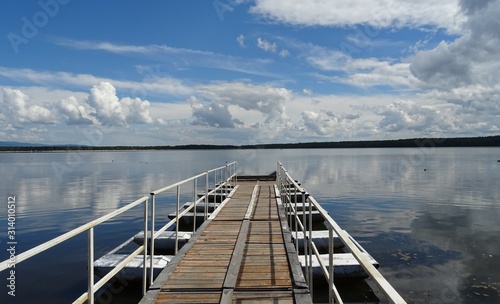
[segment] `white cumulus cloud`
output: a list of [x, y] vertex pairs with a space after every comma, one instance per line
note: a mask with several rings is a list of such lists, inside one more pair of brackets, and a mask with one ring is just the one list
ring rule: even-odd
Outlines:
[[98, 122], [103, 125], [116, 126], [125, 126], [131, 123], [144, 124], [149, 124], [154, 122], [150, 114], [150, 105], [149, 101], [136, 98], [134, 99], [127, 97], [119, 99], [116, 93], [116, 90], [110, 82], [101, 82], [100, 84], [92, 87], [87, 103], [95, 110], [95, 116]]
[[440, 1], [424, 0], [420, 1], [406, 0], [353, 0], [349, 1], [327, 0], [306, 1], [302, 0], [279, 1], [271, 0], [256, 0], [251, 12], [263, 18], [276, 22], [280, 22], [293, 25], [310, 26], [352, 26], [361, 24], [368, 25], [378, 28], [402, 27], [418, 28], [429, 26], [445, 29], [451, 32], [457, 32], [460, 28], [464, 18], [457, 0], [446, 0]]
[[98, 85], [94, 85], [90, 91], [90, 94], [88, 99], [88, 103], [91, 107], [95, 109], [96, 113], [96, 117], [102, 125], [122, 126], [126, 125], [126, 120], [124, 112], [119, 100], [116, 94], [116, 89], [108, 82], [103, 82]]
[[146, 100], [142, 100], [138, 98], [131, 99], [133, 98], [126, 97], [121, 99], [121, 103], [123, 110], [127, 123], [149, 124], [154, 122], [151, 116], [150, 111], [150, 102]]
[[78, 125], [83, 124], [96, 124], [96, 119], [92, 116], [94, 111], [89, 105], [84, 102], [80, 101], [74, 96], [70, 96], [60, 100], [55, 104], [55, 108], [58, 112], [58, 117], [60, 118], [68, 124], [74, 124]]
[[21, 91], [19, 90], [8, 88], [3, 88], [3, 97], [0, 102], [0, 106], [2, 109], [2, 114], [1, 114], [3, 122], [16, 124], [25, 123], [35, 123], [50, 124], [55, 122], [55, 119], [49, 109], [45, 107], [37, 105], [29, 105], [29, 97]]
[[128, 97], [118, 98], [115, 87], [108, 82], [103, 82], [91, 88], [87, 98], [79, 98], [72, 95], [56, 100], [47, 101], [44, 105], [31, 105], [30, 97], [20, 90], [8, 88], [3, 88], [3, 95], [0, 101], [0, 105], [3, 109], [0, 114], [0, 118], [3, 123], [18, 125], [25, 123], [52, 124], [83, 125], [124, 126], [131, 124], [142, 124], [163, 123], [161, 119], [152, 119], [150, 111], [151, 105], [149, 101], [137, 98], [133, 99]]

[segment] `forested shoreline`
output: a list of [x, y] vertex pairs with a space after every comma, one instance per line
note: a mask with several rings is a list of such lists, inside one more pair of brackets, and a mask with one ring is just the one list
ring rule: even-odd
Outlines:
[[324, 142], [284, 143], [244, 145], [220, 145], [198, 144], [155, 146], [95, 146], [73, 145], [22, 145], [0, 146], [0, 151], [9, 152], [32, 152], [71, 151], [91, 151], [150, 150], [211, 150], [234, 149], [318, 149], [341, 148], [411, 148], [434, 147], [493, 147], [500, 146], [500, 135], [495, 136], [481, 137], [445, 138], [418, 138], [391, 140], [375, 140], [353, 141]]

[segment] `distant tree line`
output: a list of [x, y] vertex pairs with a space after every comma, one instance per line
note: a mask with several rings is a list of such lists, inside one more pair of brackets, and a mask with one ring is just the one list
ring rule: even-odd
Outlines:
[[67, 145], [27, 146], [0, 146], [0, 151], [15, 152], [40, 152], [63, 151], [102, 151], [111, 150], [115, 151], [144, 150], [205, 150], [238, 149], [304, 149], [335, 148], [389, 148], [444, 147], [493, 147], [500, 146], [500, 135], [496, 136], [480, 137], [448, 138], [421, 138], [390, 140], [347, 141], [333, 142], [317, 142], [295, 143], [262, 144], [254, 145], [215, 145], [197, 144], [166, 146], [89, 146]]

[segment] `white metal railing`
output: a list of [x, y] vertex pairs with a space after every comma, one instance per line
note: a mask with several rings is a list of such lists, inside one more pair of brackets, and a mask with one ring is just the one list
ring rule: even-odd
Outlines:
[[[358, 244], [336, 223], [313, 197], [307, 194], [305, 190], [291, 177], [282, 164], [278, 161], [277, 170], [277, 181], [280, 193], [280, 197], [284, 206], [290, 225], [294, 221], [295, 243], [295, 248], [299, 253], [298, 238], [298, 230], [302, 231], [304, 235], [304, 256], [305, 276], [312, 295], [313, 271], [312, 266], [313, 256], [315, 256], [329, 284], [329, 302], [344, 303], [334, 283], [334, 267], [333, 263], [334, 245], [334, 240], [333, 236], [335, 232], [340, 239], [349, 250], [368, 275], [380, 289], [391, 303], [407, 303], [374, 266], [370, 262], [366, 255], [362, 253]], [[329, 266], [325, 265], [320, 257], [320, 253], [312, 240], [312, 213], [313, 209], [318, 210], [325, 220], [329, 231]], [[297, 199], [299, 196], [303, 205], [301, 211], [298, 210]], [[310, 203], [306, 204], [306, 199]]]
[[[214, 195], [214, 205], [218, 196], [226, 196], [230, 191], [230, 186], [234, 184], [237, 178], [236, 171], [236, 161], [223, 166], [210, 170], [187, 179], [154, 191], [150, 193], [150, 196], [144, 196], [130, 203], [123, 207], [50, 240], [39, 245], [16, 256], [16, 265], [86, 231], [88, 232], [88, 284], [87, 291], [72, 303], [86, 303], [93, 304], [95, 292], [101, 288], [139, 254], [143, 252], [143, 294], [146, 293], [147, 287], [151, 285], [153, 281], [153, 269], [154, 241], [160, 234], [173, 225], [179, 222], [180, 219], [201, 201], [205, 201], [205, 219], [207, 218], [208, 198], [209, 195]], [[119, 215], [141, 204], [144, 206], [144, 226], [143, 230], [144, 240], [143, 244], [136, 249], [114, 268], [97, 282], [94, 282], [94, 227]], [[155, 233], [154, 231], [155, 223], [155, 198], [157, 195], [173, 188], [177, 190], [176, 218], [172, 220]], [[179, 213], [180, 189], [181, 186], [192, 181], [194, 182], [193, 191], [194, 204]], [[147, 281], [147, 269], [148, 227], [149, 226], [151, 230], [150, 259], [149, 285]], [[199, 199], [196, 200], [198, 179], [204, 178], [205, 192]], [[9, 259], [0, 263], [0, 272], [10, 268]], [[213, 178], [214, 188], [209, 192], [209, 174], [214, 174]], [[178, 225], [176, 225], [176, 253], [178, 249]], [[149, 215], [148, 204], [151, 197], [151, 211]], [[194, 224], [193, 229], [196, 229], [196, 222], [194, 219]], [[195, 216], [196, 219], [196, 208], [194, 208]]]
[[[113, 275], [117, 273], [134, 258], [143, 252], [143, 265], [146, 266], [146, 252], [144, 249], [148, 244], [144, 244], [138, 248], [123, 261], [113, 269], [110, 273], [94, 284], [94, 269], [93, 265], [94, 259], [94, 227], [127, 211], [142, 204], [144, 205], [144, 232], [147, 232], [148, 196], [144, 196], [133, 202], [123, 207], [68, 232], [60, 236], [39, 245], [16, 256], [16, 265], [55, 246], [76, 236], [86, 231], [88, 232], [88, 285], [87, 292], [81, 295], [74, 303], [82, 303], [88, 300], [88, 303], [93, 303], [94, 293], [111, 279]], [[7, 260], [0, 263], [0, 271], [6, 270], [9, 266]]]

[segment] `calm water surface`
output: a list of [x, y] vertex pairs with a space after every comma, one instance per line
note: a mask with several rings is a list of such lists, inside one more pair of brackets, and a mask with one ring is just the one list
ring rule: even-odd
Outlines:
[[[20, 253], [137, 199], [153, 190], [233, 160], [238, 161], [239, 172], [246, 174], [266, 174], [276, 169], [276, 160], [281, 160], [292, 176], [301, 181], [306, 188], [330, 213], [335, 220], [361, 243], [381, 265], [380, 270], [409, 303], [500, 303], [500, 161], [500, 148], [427, 148], [423, 149], [370, 149], [170, 151], [56, 153], [0, 153], [0, 260], [7, 260], [7, 196], [16, 196], [16, 252]], [[6, 284], [0, 286], [0, 303], [32, 303], [37, 302], [70, 303], [86, 290], [86, 235], [84, 234], [16, 266], [16, 298], [8, 296]], [[142, 228], [141, 209], [137, 208], [95, 229], [96, 258], [110, 250]], [[128, 302], [138, 301], [126, 292], [116, 292], [111, 296], [104, 294], [99, 303], [115, 303], [127, 298]], [[174, 203], [168, 197], [159, 202], [159, 217], [174, 210]], [[8, 275], [4, 270], [0, 275], [5, 283]]]

